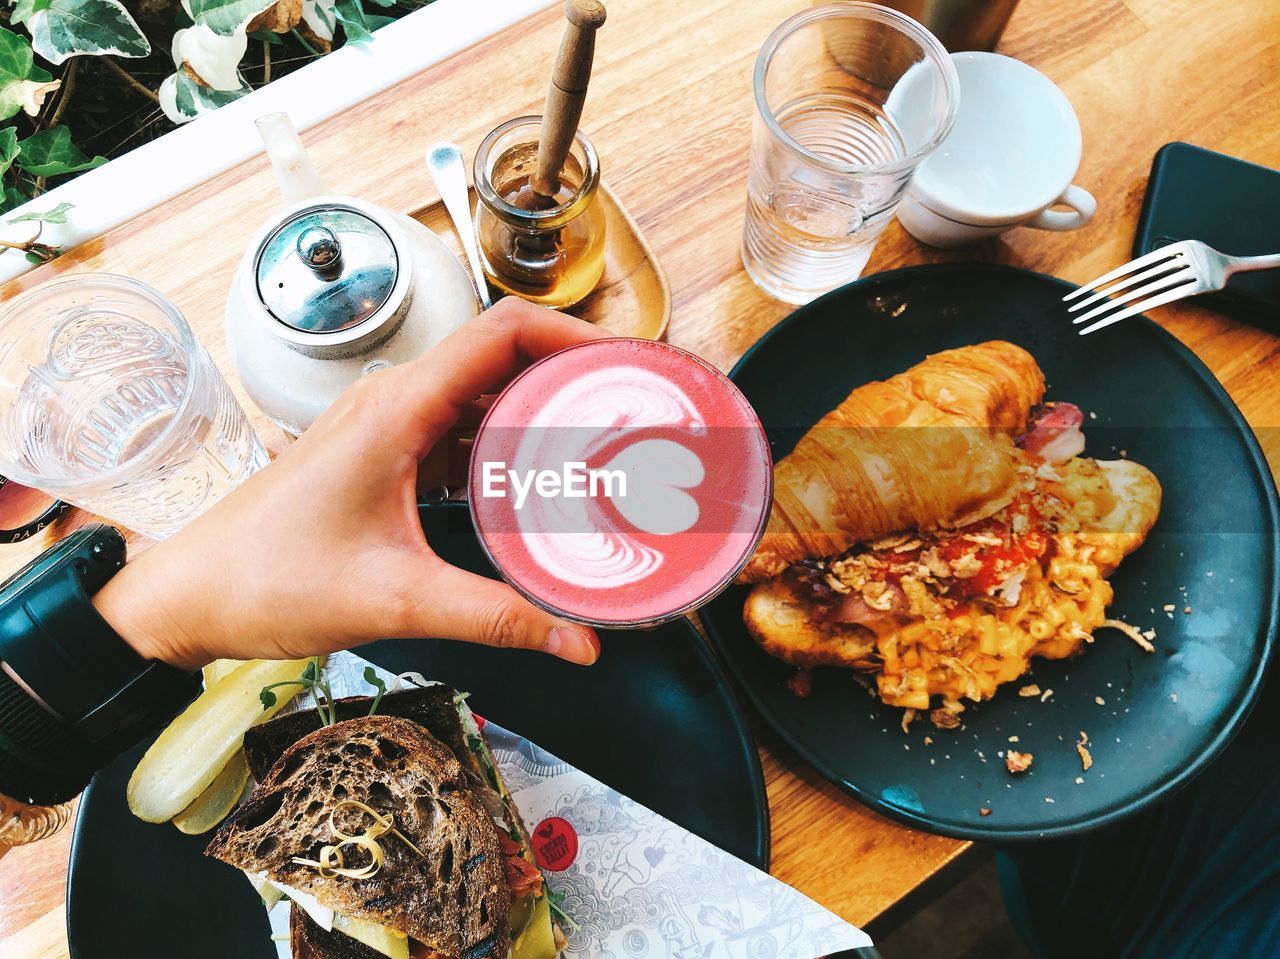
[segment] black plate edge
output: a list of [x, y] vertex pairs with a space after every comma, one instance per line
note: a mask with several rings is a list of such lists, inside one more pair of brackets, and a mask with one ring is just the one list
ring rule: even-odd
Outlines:
[[679, 620], [697, 643], [699, 657], [708, 667], [715, 682], [727, 699], [741, 732], [739, 744], [744, 751], [747, 767], [750, 771], [753, 790], [752, 803], [760, 813], [754, 858], [750, 865], [771, 875], [772, 835], [771, 812], [757, 740], [750, 727], [748, 707], [735, 682], [711, 647], [710, 639], [704, 636], [686, 615]]
[[75, 820], [72, 825], [72, 837], [68, 856], [66, 880], [64, 886], [64, 927], [68, 945], [68, 952], [70, 959], [77, 959], [77, 948], [72, 935], [71, 920], [73, 909], [73, 901], [76, 897], [73, 888], [72, 876], [75, 871], [77, 861], [82, 858], [80, 846], [81, 836], [81, 820], [89, 799], [99, 783], [96, 775], [80, 796], [78, 801]]
[[701, 633], [688, 617], [684, 615], [680, 621], [693, 636], [699, 648], [699, 656], [707, 665], [717, 685], [727, 698], [742, 733], [740, 743], [746, 754], [747, 767], [750, 771], [753, 789], [752, 803], [760, 813], [753, 866], [771, 875], [772, 835], [771, 813], [757, 739], [750, 728], [748, 707], [734, 681], [711, 648], [711, 641]]
[[[756, 849], [750, 865], [767, 873], [771, 873], [771, 816], [758, 745], [750, 727], [748, 713], [741, 693], [735, 688], [738, 684], [732, 681], [719, 657], [711, 651], [710, 644], [687, 617], [681, 617], [679, 621], [696, 645], [699, 659], [707, 666], [715, 682], [725, 694], [740, 732], [739, 741], [753, 785], [752, 805], [757, 809]], [[67, 862], [67, 876], [64, 886], [64, 922], [70, 959], [78, 959], [76, 945], [72, 938], [70, 925], [74, 897], [72, 875], [80, 855], [81, 818], [88, 800], [98, 784], [96, 776], [81, 795], [72, 827], [72, 837]], [[419, 503], [419, 510], [470, 510], [465, 503], [447, 502], [438, 504]], [[359, 656], [359, 648], [350, 651]]]
[[[782, 741], [822, 776], [874, 810], [905, 825], [934, 834], [962, 840], [1018, 843], [1079, 835], [1119, 821], [1173, 794], [1192, 780], [1221, 753], [1238, 732], [1254, 706], [1272, 660], [1280, 624], [1280, 591], [1275, 580], [1280, 565], [1280, 541], [1276, 534], [1280, 524], [1280, 502], [1274, 477], [1251, 426], [1214, 374], [1185, 344], [1144, 314], [1125, 321], [1144, 323], [1223, 404], [1245, 437], [1245, 443], [1266, 495], [1270, 525], [1270, 604], [1259, 668], [1246, 687], [1244, 698], [1198, 758], [1143, 797], [1071, 825], [1044, 830], [1023, 829], [991, 830], [949, 826], [940, 828], [928, 818], [885, 802], [855, 786], [829, 767], [776, 722], [738, 672], [727, 640], [708, 618], [702, 620], [712, 644], [757, 712]], [[734, 365], [727, 376], [734, 382], [742, 369], [782, 331], [820, 309], [825, 302], [858, 287], [890, 278], [980, 270], [996, 273], [1031, 275], [1048, 280], [1068, 292], [1077, 285], [1053, 276], [1003, 264], [968, 262], [916, 265], [865, 277], [832, 291], [796, 309], [759, 338]]]

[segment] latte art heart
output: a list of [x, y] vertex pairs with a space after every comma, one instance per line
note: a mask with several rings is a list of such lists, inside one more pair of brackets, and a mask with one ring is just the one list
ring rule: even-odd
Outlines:
[[[698, 505], [683, 488], [699, 484], [705, 474], [700, 460], [685, 447], [667, 438], [631, 442], [615, 455], [606, 468], [623, 470], [628, 479], [626, 495], [609, 498], [614, 510], [594, 498], [548, 497], [529, 502], [519, 513], [518, 522], [529, 549], [545, 571], [559, 579], [587, 589], [613, 589], [637, 583], [662, 567], [666, 551], [638, 541], [636, 531], [671, 534], [689, 529], [697, 522]], [[637, 366], [619, 366], [578, 377], [555, 391], [532, 420], [511, 467], [517, 472], [550, 463], [597, 461], [606, 450], [642, 430], [671, 427], [695, 436], [706, 429], [692, 401], [674, 382]]]
[[697, 501], [685, 490], [699, 486], [705, 477], [705, 470], [699, 457], [682, 444], [663, 438], [637, 441], [611, 460], [606, 469], [622, 471], [627, 478], [626, 495], [616, 497], [611, 501], [625, 519], [638, 529], [658, 535], [673, 535], [693, 528], [700, 516]]
[[516, 379], [492, 406], [476, 438], [472, 456], [469, 493], [472, 516], [482, 543], [504, 578], [530, 599], [566, 616], [601, 625], [639, 625], [671, 619], [721, 587], [740, 569], [758, 540], [771, 497], [771, 467], [764, 433], [742, 396], [717, 370], [675, 347], [647, 341], [608, 338], [582, 344], [542, 360]]

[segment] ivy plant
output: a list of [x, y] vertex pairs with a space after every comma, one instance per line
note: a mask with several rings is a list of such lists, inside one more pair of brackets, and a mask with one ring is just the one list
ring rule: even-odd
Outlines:
[[[339, 24], [347, 42], [363, 41], [391, 18], [366, 12], [362, 0], [182, 0], [182, 7], [191, 25], [174, 34], [173, 55], [177, 70], [160, 85], [160, 103], [167, 116], [175, 122], [184, 122], [248, 93], [252, 88], [239, 69], [252, 35], [293, 33], [318, 56], [331, 50]], [[390, 7], [396, 0], [367, 0], [377, 6]]]
[[125, 57], [143, 57], [151, 51], [150, 43], [130, 14], [119, 0], [16, 0], [10, 22], [26, 25], [30, 34], [32, 48], [43, 58], [58, 66], [71, 57], [84, 54], [112, 54]]
[[[46, 177], [86, 170], [106, 162], [106, 157], [88, 157], [72, 143], [70, 132], [65, 126], [40, 129], [20, 139], [17, 126], [7, 124], [20, 112], [33, 117], [39, 113], [46, 97], [61, 85], [50, 73], [35, 64], [31, 42], [10, 30], [0, 27], [0, 121], [6, 122], [0, 129], [0, 172], [3, 176], [3, 195], [0, 208], [6, 211], [22, 204], [43, 190]], [[52, 219], [29, 215], [23, 219], [64, 222], [67, 211], [63, 210]]]
[[[39, 230], [48, 223], [65, 223], [70, 207], [65, 203], [15, 217], [3, 215], [43, 193], [51, 179], [76, 174], [106, 163], [108, 158], [80, 149], [66, 108], [74, 92], [77, 58], [95, 58], [107, 68], [94, 76], [119, 79], [119, 95], [150, 99], [156, 116], [180, 125], [243, 96], [272, 78], [271, 50], [289, 44], [289, 56], [280, 62], [293, 64], [328, 53], [338, 42], [360, 42], [394, 17], [372, 11], [398, 5], [400, 15], [431, 0], [179, 0], [11, 0], [6, 11], [0, 3], [0, 192], [0, 251], [18, 249], [39, 260], [57, 254], [55, 249], [39, 242]], [[172, 72], [145, 83], [118, 62], [146, 58], [151, 65], [163, 52], [172, 56]], [[35, 237], [20, 242], [10, 238], [20, 232], [8, 226], [34, 223]], [[249, 67], [245, 55], [253, 46], [259, 62]], [[157, 8], [170, 24], [156, 28]]]

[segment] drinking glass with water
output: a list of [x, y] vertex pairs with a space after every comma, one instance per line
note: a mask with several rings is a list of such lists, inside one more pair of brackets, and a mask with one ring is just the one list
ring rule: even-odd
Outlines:
[[176, 307], [154, 289], [126, 277], [103, 274], [79, 274], [45, 284], [14, 300], [0, 314], [0, 473], [138, 531], [162, 538], [180, 529], [267, 462], [266, 452], [228, 386]]
[[916, 21], [896, 11], [869, 3], [842, 2], [816, 7], [793, 16], [776, 29], [761, 49], [754, 73], [755, 116], [742, 255], [748, 274], [768, 294], [790, 303], [804, 303], [859, 276], [918, 165], [948, 134], [957, 111], [959, 86], [955, 68], [939, 41]]

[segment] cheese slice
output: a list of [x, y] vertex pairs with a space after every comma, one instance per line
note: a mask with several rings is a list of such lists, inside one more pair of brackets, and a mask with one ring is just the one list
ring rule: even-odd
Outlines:
[[545, 895], [538, 899], [528, 923], [512, 944], [510, 955], [510, 959], [554, 959], [557, 955], [552, 927], [549, 898]]
[[278, 887], [258, 875], [245, 871], [245, 875], [261, 898], [268, 913], [273, 909], [284, 896]]
[[298, 905], [318, 925], [327, 931], [337, 931], [366, 945], [391, 959], [409, 959], [408, 939], [406, 934], [377, 923], [343, 915], [321, 904], [311, 895], [287, 885], [268, 879], [265, 873], [253, 873], [245, 872], [246, 876], [262, 898], [269, 913], [285, 896]]
[[380, 924], [339, 914], [333, 916], [333, 930], [348, 936], [381, 953], [391, 959], [409, 959], [408, 939], [405, 934]]
[[279, 882], [267, 879], [265, 873], [260, 873], [256, 876], [268, 885], [273, 886], [299, 906], [315, 923], [326, 931], [332, 931], [334, 927], [334, 909], [321, 905], [315, 897], [311, 895]]

